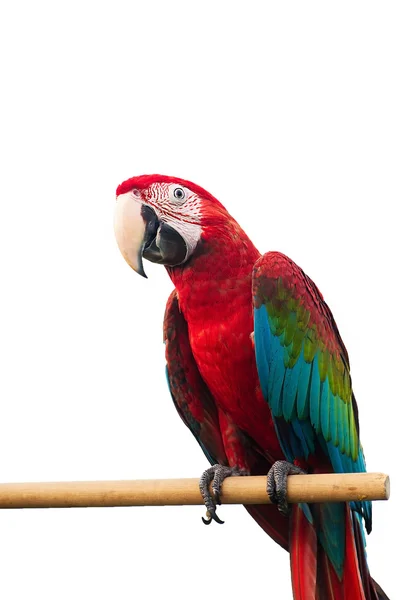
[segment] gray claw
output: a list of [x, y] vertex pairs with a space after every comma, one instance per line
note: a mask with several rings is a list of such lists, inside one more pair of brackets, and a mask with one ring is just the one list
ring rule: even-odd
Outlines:
[[219, 524], [224, 524], [224, 521], [221, 520], [216, 513], [216, 509], [208, 509], [206, 515], [206, 516], [210, 518], [206, 519], [202, 516], [202, 520], [205, 525], [207, 525], [211, 524], [212, 520], [216, 521]]
[[[245, 474], [235, 467], [227, 467], [222, 465], [216, 464], [204, 471], [199, 482], [199, 487], [207, 510], [206, 519], [202, 516], [203, 523], [209, 525], [213, 520], [220, 524], [225, 523], [216, 515], [216, 506], [221, 504], [222, 484], [227, 477], [234, 475], [241, 475]], [[212, 481], [212, 496], [209, 490], [209, 486]]]
[[267, 476], [267, 492], [270, 499], [274, 504], [277, 504], [278, 510], [282, 513], [286, 515], [289, 513], [289, 506], [287, 502], [287, 477], [290, 475], [296, 475], [305, 474], [305, 471], [294, 465], [286, 461], [276, 461], [272, 466]]

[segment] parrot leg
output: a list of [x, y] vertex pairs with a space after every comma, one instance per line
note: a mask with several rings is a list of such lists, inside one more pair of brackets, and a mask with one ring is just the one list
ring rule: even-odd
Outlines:
[[[199, 486], [207, 511], [207, 519], [202, 518], [204, 524], [209, 525], [213, 520], [220, 524], [225, 523], [216, 515], [216, 505], [221, 504], [220, 497], [222, 492], [221, 487], [223, 482], [227, 477], [234, 476], [247, 475], [248, 473], [240, 470], [236, 467], [227, 467], [222, 465], [216, 464], [204, 471], [199, 482]], [[209, 490], [209, 486], [212, 481], [212, 490], [214, 497], [211, 494]]]
[[297, 475], [306, 474], [305, 471], [289, 462], [280, 460], [274, 463], [268, 473], [267, 478], [267, 492], [271, 502], [277, 505], [280, 512], [286, 515], [289, 513], [289, 507], [287, 501], [287, 479], [288, 475]]

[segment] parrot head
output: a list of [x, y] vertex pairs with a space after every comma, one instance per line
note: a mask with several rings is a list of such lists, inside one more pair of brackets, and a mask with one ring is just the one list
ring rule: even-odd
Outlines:
[[118, 246], [125, 260], [136, 272], [145, 277], [142, 258], [169, 267], [183, 265], [194, 255], [207, 231], [226, 225], [228, 214], [222, 205], [204, 189], [186, 180], [163, 175], [143, 175], [127, 180], [118, 186], [114, 225], [115, 234]]

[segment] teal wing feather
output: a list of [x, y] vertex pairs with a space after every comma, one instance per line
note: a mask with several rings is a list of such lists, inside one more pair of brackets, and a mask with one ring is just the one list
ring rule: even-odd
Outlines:
[[[254, 333], [256, 359], [261, 388], [273, 415], [276, 431], [283, 451], [288, 461], [303, 460], [315, 471], [332, 470], [336, 472], [365, 472], [365, 461], [359, 438], [358, 412], [352, 388], [348, 355], [332, 315], [319, 290], [307, 275], [289, 258], [279, 252], [268, 252], [257, 261], [253, 273]], [[321, 525], [320, 539], [339, 575], [343, 562], [344, 542], [341, 528], [337, 528], [337, 522], [343, 522], [343, 505], [328, 505], [319, 508], [318, 519]], [[351, 507], [364, 516], [367, 531], [371, 531], [371, 502], [356, 502]]]

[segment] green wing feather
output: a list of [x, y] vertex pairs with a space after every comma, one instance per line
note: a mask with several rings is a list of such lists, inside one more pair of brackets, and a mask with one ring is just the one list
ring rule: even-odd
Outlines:
[[[265, 398], [270, 405], [281, 446], [288, 460], [303, 459], [314, 466], [330, 463], [335, 472], [365, 472], [365, 462], [359, 439], [358, 413], [352, 388], [348, 355], [333, 317], [321, 294], [316, 286], [295, 263], [281, 253], [271, 252], [266, 254], [257, 261], [253, 272], [254, 334], [257, 365], [261, 387]], [[366, 517], [367, 529], [370, 528], [370, 504], [359, 502], [359, 508]]]

